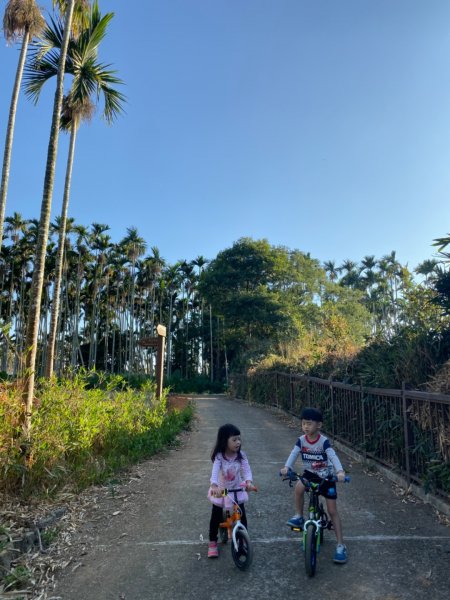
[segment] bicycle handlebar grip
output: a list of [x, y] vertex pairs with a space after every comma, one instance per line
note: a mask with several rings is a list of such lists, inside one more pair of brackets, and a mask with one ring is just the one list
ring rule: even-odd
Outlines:
[[[347, 483], [351, 481], [351, 477], [349, 475], [345, 475], [343, 482], [345, 482]], [[331, 481], [335, 482], [339, 482], [339, 479], [335, 476], [333, 476], [331, 480]]]

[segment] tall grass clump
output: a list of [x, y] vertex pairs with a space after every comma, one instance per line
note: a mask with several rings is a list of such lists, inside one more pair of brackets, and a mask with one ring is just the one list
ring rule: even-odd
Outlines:
[[81, 374], [70, 379], [40, 381], [37, 390], [36, 410], [33, 416], [31, 443], [24, 445], [20, 424], [22, 407], [20, 391], [11, 384], [2, 383], [0, 390], [0, 485], [10, 492], [20, 492], [25, 497], [32, 493], [53, 494], [65, 487], [78, 490], [92, 483], [104, 482], [119, 469], [151, 455], [172, 441], [180, 430], [187, 426], [192, 416], [192, 408], [168, 413], [165, 394], [160, 401], [156, 399], [155, 384], [148, 382], [139, 389], [129, 388], [121, 377], [109, 378], [106, 383], [100, 378], [97, 386], [92, 386], [92, 375]]

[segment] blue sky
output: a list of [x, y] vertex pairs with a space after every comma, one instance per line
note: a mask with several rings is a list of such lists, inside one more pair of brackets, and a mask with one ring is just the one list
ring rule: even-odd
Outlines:
[[[126, 114], [110, 127], [98, 116], [79, 131], [69, 213], [79, 224], [108, 223], [113, 241], [119, 241], [133, 225], [150, 246], [157, 246], [165, 260], [192, 259], [199, 255], [211, 258], [241, 237], [266, 238], [270, 243], [299, 249], [322, 261], [358, 260], [371, 253], [378, 258], [395, 250], [400, 261], [411, 268], [433, 255], [432, 241], [450, 231], [450, 2], [445, 0], [156, 0], [140, 1], [100, 0], [101, 12], [116, 12], [100, 52], [100, 61], [112, 64], [125, 83]], [[22, 95], [18, 111], [6, 215], [16, 211], [28, 218], [39, 217], [54, 89], [53, 81], [35, 107]], [[3, 146], [9, 103], [19, 48], [6, 46], [3, 37], [0, 52], [0, 139]], [[60, 213], [68, 137], [61, 135], [53, 204], [53, 217]], [[38, 5], [49, 8], [52, 2], [39, 0]]]

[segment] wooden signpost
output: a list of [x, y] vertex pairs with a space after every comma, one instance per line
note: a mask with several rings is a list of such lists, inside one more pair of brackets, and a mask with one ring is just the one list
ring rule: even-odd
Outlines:
[[154, 348], [157, 350], [156, 365], [156, 390], [157, 398], [160, 399], [161, 397], [163, 386], [164, 362], [165, 343], [166, 333], [166, 327], [162, 325], [157, 325], [157, 331], [158, 335], [155, 337], [150, 337], [144, 338], [139, 341], [139, 345], [145, 348]]

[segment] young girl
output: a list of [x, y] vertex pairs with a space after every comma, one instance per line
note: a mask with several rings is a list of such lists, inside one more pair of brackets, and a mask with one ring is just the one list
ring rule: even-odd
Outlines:
[[208, 498], [213, 504], [210, 522], [209, 533], [208, 558], [218, 558], [218, 549], [217, 545], [219, 524], [223, 519], [224, 498], [220, 495], [223, 488], [237, 489], [245, 482], [242, 491], [237, 493], [237, 501], [242, 512], [241, 519], [242, 524], [247, 528], [247, 522], [244, 504], [248, 501], [248, 493], [244, 490], [252, 485], [252, 475], [249, 463], [245, 453], [241, 451], [241, 440], [239, 428], [231, 424], [226, 424], [219, 427], [216, 443], [211, 458], [213, 465]]

